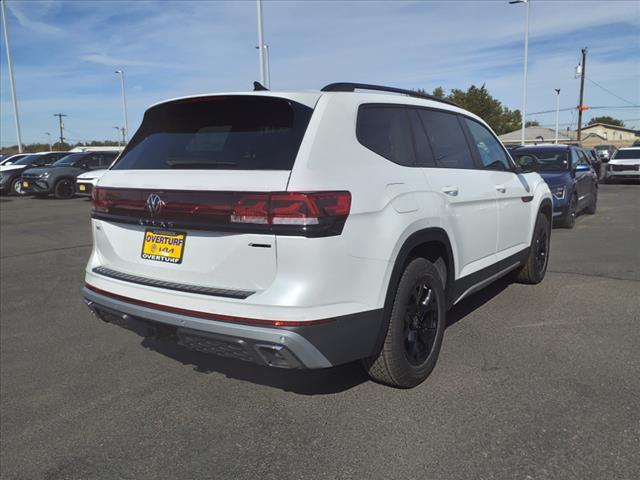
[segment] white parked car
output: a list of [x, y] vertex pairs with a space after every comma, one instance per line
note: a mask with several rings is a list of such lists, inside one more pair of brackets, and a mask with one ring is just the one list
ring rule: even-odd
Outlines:
[[631, 147], [629, 148], [622, 148], [616, 151], [607, 165], [605, 173], [605, 181], [610, 182], [622, 179], [633, 179], [640, 180], [640, 147]]
[[76, 195], [83, 196], [91, 196], [94, 188], [99, 179], [107, 172], [107, 169], [102, 169], [100, 170], [95, 170], [84, 173], [76, 177]]
[[271, 92], [227, 93], [178, 98], [149, 107], [139, 130], [94, 191], [92, 208], [93, 250], [86, 269], [85, 302], [98, 317], [147, 335], [175, 338], [180, 344], [197, 350], [283, 368], [324, 368], [360, 359], [373, 379], [396, 387], [412, 387], [423, 381], [435, 366], [445, 330], [447, 309], [500, 277], [510, 274], [519, 281], [534, 284], [542, 281], [547, 268], [552, 210], [551, 193], [539, 174], [519, 169], [484, 120], [444, 100], [403, 90], [359, 84], [332, 84], [317, 92]]
[[18, 160], [29, 155], [28, 153], [24, 153], [22, 154], [18, 154], [8, 155], [0, 161], [0, 166], [8, 166], [14, 163]]

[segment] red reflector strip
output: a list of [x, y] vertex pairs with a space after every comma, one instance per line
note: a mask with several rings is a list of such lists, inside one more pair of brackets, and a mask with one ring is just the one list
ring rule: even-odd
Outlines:
[[99, 294], [107, 296], [114, 299], [148, 308], [189, 316], [210, 320], [220, 321], [276, 327], [293, 327], [315, 325], [328, 323], [335, 320], [332, 318], [302, 321], [257, 319], [225, 315], [179, 308], [154, 303], [128, 297], [105, 291], [89, 284], [85, 283], [86, 288]]

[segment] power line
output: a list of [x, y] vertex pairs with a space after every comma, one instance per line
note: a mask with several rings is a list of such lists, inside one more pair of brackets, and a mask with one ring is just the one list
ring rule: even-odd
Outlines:
[[586, 79], [606, 92], [615, 97], [623, 101], [632, 105], [634, 103], [614, 93], [588, 77], [585, 76]]
[[[640, 105], [632, 105], [626, 106], [598, 106], [588, 107], [589, 110], [606, 109], [615, 109], [640, 108]], [[530, 113], [529, 115], [538, 115], [543, 114], [554, 113], [557, 111], [555, 110], [550, 110]], [[562, 111], [568, 111], [577, 110], [577, 107], [572, 107], [568, 108], [563, 108], [558, 111], [564, 112]]]

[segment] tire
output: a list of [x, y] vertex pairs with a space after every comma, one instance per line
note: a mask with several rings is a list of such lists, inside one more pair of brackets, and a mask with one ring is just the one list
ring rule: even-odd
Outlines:
[[565, 215], [560, 219], [558, 223], [561, 227], [569, 229], [573, 229], [575, 225], [575, 222], [577, 214], [577, 197], [574, 193], [571, 198], [570, 204]]
[[585, 210], [585, 213], [591, 215], [596, 213], [597, 207], [597, 203], [598, 191], [597, 187], [595, 187], [593, 192], [591, 201], [589, 205]]
[[21, 196], [25, 195], [24, 191], [22, 189], [22, 182], [20, 177], [11, 180], [10, 193], [14, 195], [17, 195]]
[[537, 217], [529, 253], [525, 263], [514, 275], [514, 280], [519, 283], [530, 284], [538, 284], [543, 280], [547, 269], [549, 257], [550, 231], [550, 222], [543, 213], [539, 213]]
[[75, 194], [75, 187], [74, 182], [70, 179], [62, 179], [57, 181], [54, 187], [54, 195], [56, 199], [68, 199], [72, 198]]
[[374, 381], [398, 388], [412, 388], [423, 382], [434, 369], [440, 349], [446, 325], [446, 307], [445, 293], [441, 274], [433, 264], [424, 258], [415, 258], [408, 263], [400, 279], [394, 297], [390, 315], [388, 328], [383, 346], [377, 357], [366, 359], [364, 365], [370, 376]]

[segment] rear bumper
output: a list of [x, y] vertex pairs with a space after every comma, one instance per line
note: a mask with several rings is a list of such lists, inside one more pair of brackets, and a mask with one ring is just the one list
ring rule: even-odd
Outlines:
[[383, 320], [382, 310], [376, 310], [338, 317], [326, 323], [305, 326], [283, 327], [268, 327], [205, 319], [138, 305], [84, 287], [83, 294], [85, 302], [96, 315], [103, 320], [134, 331], [142, 336], [156, 336], [172, 338], [185, 347], [202, 352], [249, 361], [262, 365], [286, 368], [307, 368], [311, 369], [326, 368], [371, 356], [374, 352]]

